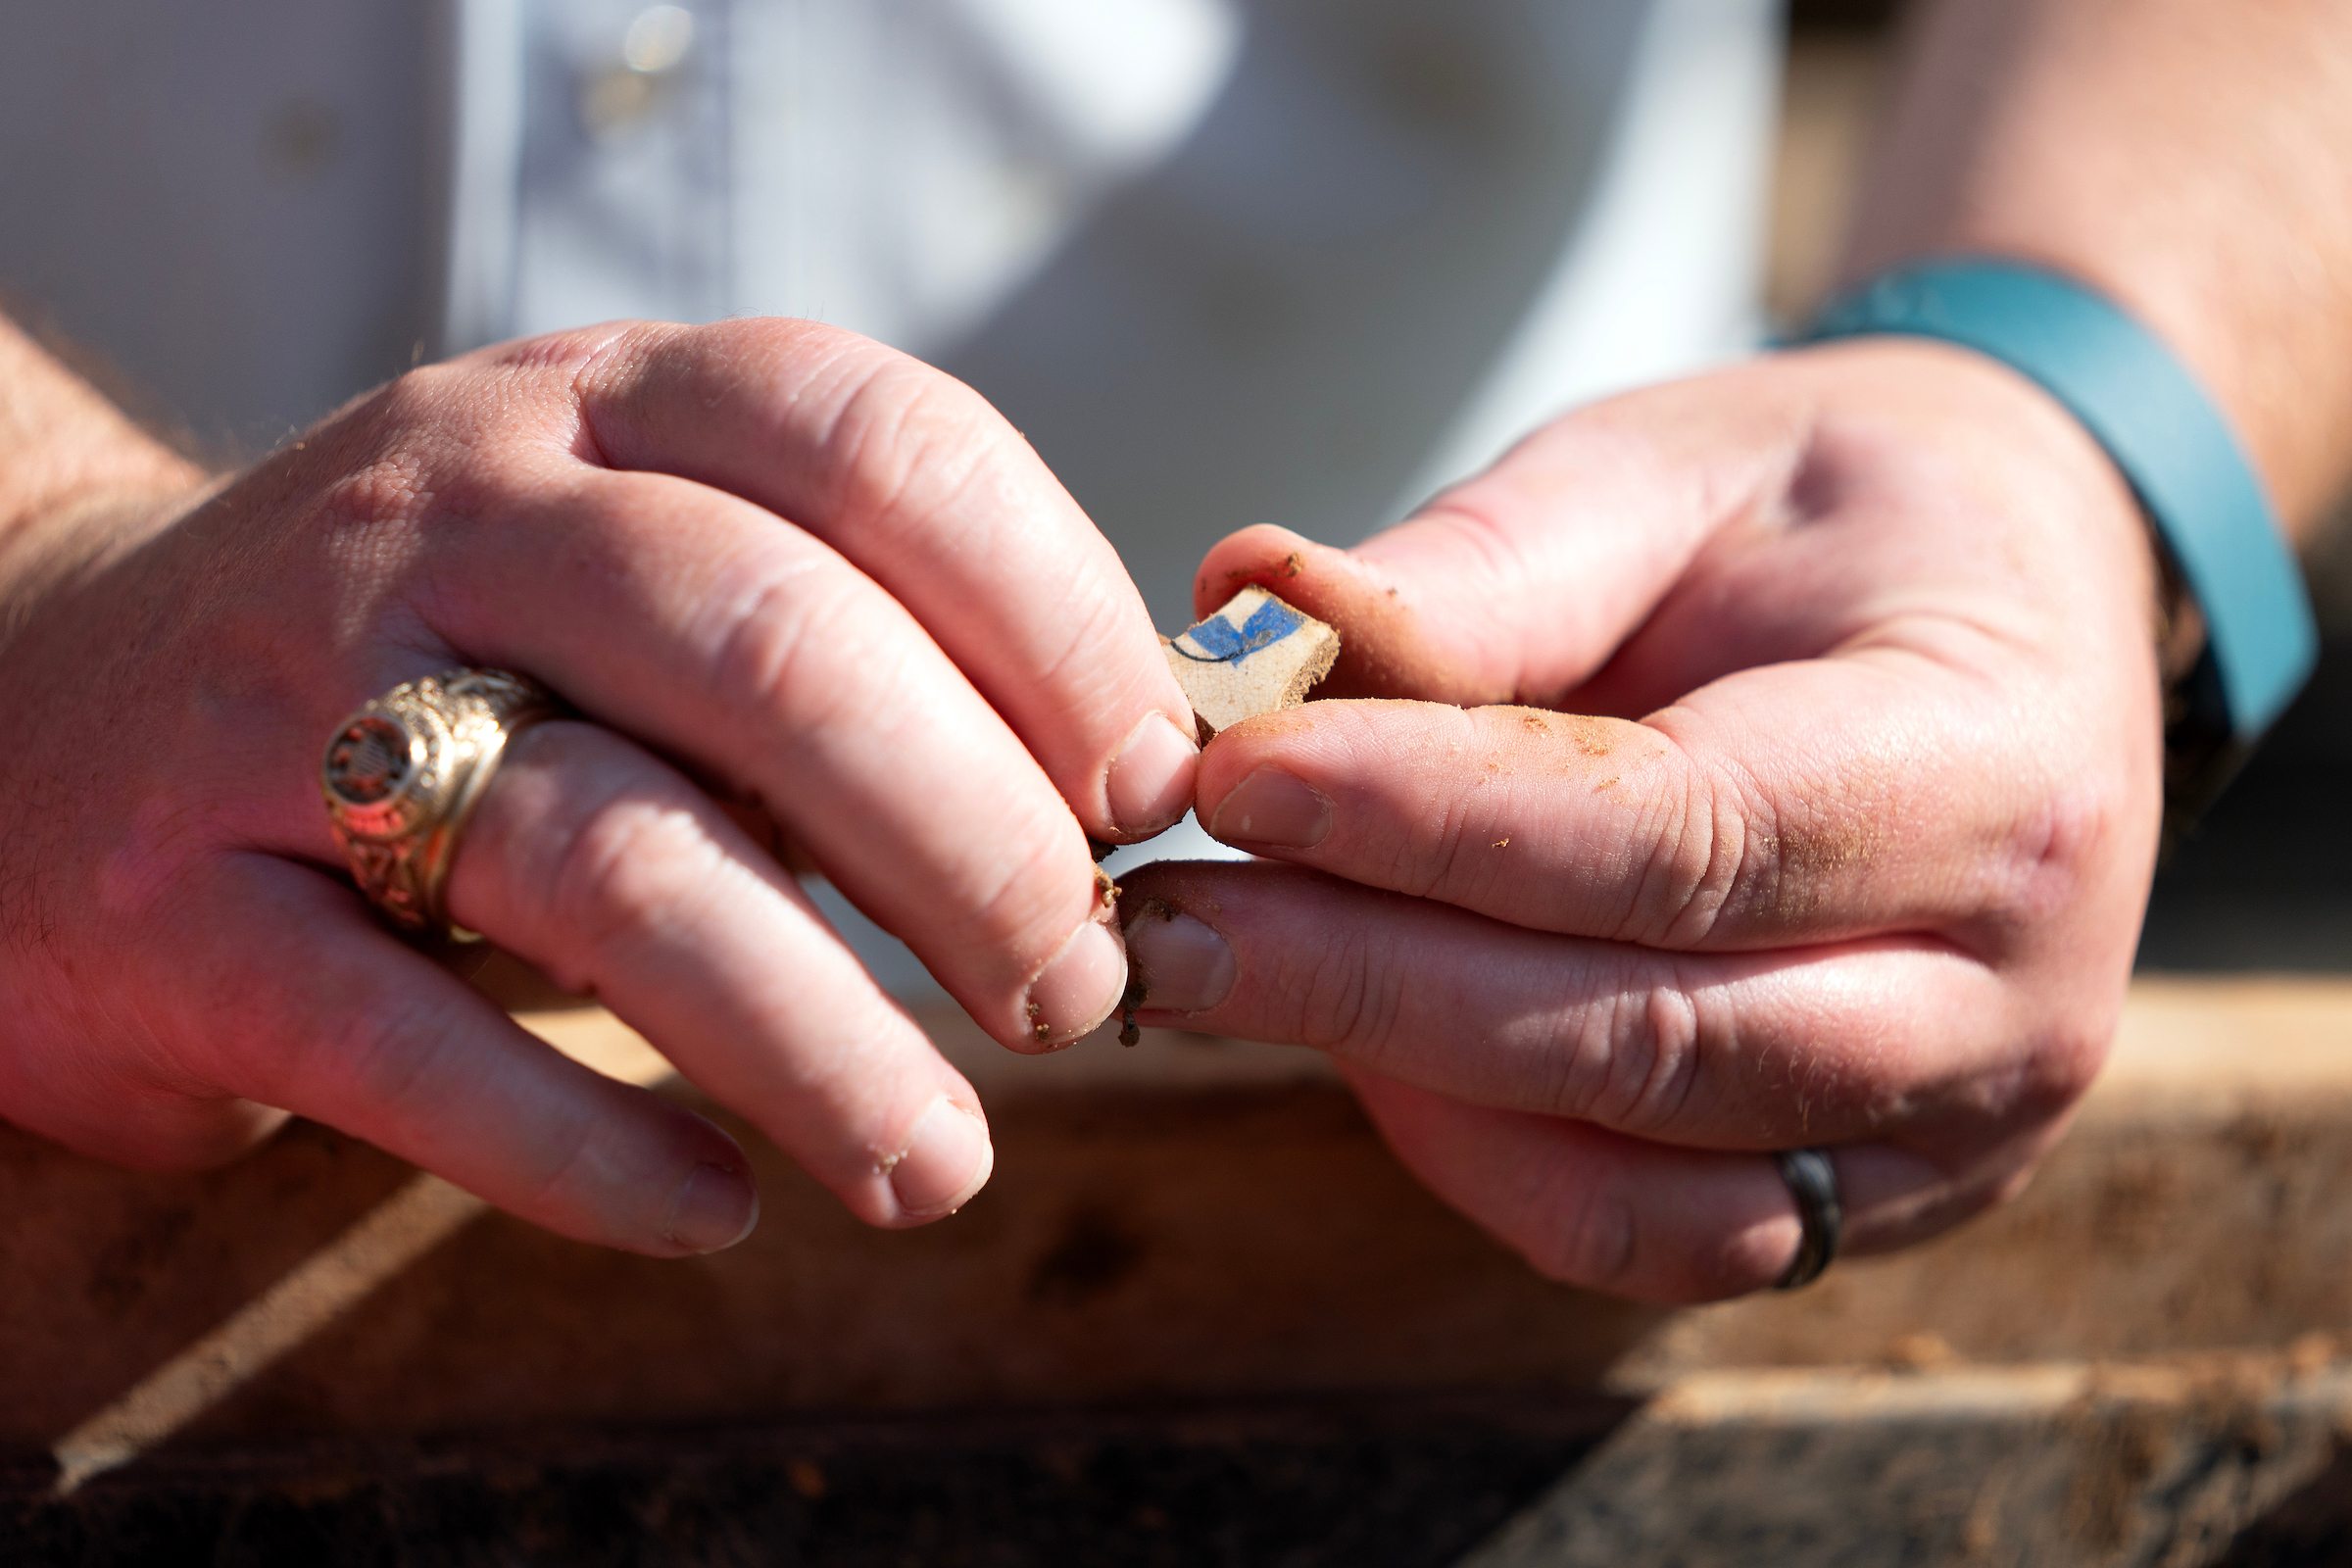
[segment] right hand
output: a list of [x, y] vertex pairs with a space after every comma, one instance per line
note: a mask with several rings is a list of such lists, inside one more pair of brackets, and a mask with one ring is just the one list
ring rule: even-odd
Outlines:
[[195, 1167], [241, 1151], [291, 1110], [362, 1137], [566, 1236], [664, 1256], [714, 1250], [747, 1234], [758, 1207], [739, 1149], [710, 1122], [563, 1057], [374, 919], [344, 878], [317, 789], [318, 754], [341, 715], [400, 681], [467, 663], [535, 675], [580, 711], [518, 735], [454, 860], [450, 915], [613, 1008], [708, 1094], [752, 1121], [870, 1223], [911, 1224], [952, 1212], [986, 1181], [992, 1150], [975, 1093], [824, 924], [795, 880], [741, 820], [746, 803], [914, 952], [990, 1035], [1017, 1051], [1066, 1044], [1110, 1012], [1127, 973], [1085, 840], [1147, 837], [1183, 813], [1196, 770], [1189, 710], [1119, 559], [1013, 429], [959, 382], [858, 338], [809, 323], [749, 319], [705, 327], [623, 324], [503, 346], [401, 376], [223, 485], [164, 507], [101, 508], [0, 537], [0, 803], [1, 1116], [92, 1154], [144, 1167]]

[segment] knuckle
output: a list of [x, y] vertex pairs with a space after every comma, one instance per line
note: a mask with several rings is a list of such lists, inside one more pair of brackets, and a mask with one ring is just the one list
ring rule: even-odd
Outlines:
[[318, 493], [316, 510], [319, 521], [332, 533], [369, 535], [413, 525], [424, 512], [429, 492], [422, 456], [402, 445], [373, 455], [327, 483]]
[[551, 372], [565, 376], [576, 395], [603, 363], [648, 353], [684, 329], [671, 324], [633, 319], [617, 319], [592, 325], [565, 328], [498, 344], [484, 353], [479, 363], [520, 372]]
[[1571, 1016], [1569, 1037], [1554, 1051], [1555, 1070], [1547, 1112], [1598, 1123], [1635, 1136], [1652, 1136], [1670, 1131], [1682, 1120], [1696, 1084], [1709, 1031], [1720, 1028], [1699, 997], [1669, 981], [1621, 991]]
[[1370, 943], [1358, 936], [1338, 936], [1317, 955], [1297, 993], [1298, 1013], [1294, 1030], [1301, 1044], [1338, 1052], [1377, 1068], [1398, 1046], [1403, 1012], [1401, 966], [1382, 962]]
[[873, 361], [912, 360], [899, 351], [849, 328], [811, 318], [787, 316], [762, 316], [730, 318], [697, 324], [634, 323], [651, 346], [674, 349], [701, 362], [720, 364], [751, 362], [769, 365], [781, 360], [808, 366], [839, 361], [858, 365]]
[[846, 327], [806, 318], [774, 317], [716, 323], [692, 330], [710, 335], [723, 351], [764, 355], [808, 366], [835, 365], [855, 370], [879, 366], [900, 366], [921, 369], [923, 363], [875, 339]]
[[281, 1063], [319, 1102], [332, 1106], [366, 1106], [429, 1117], [434, 1096], [447, 1090], [439, 1064], [459, 1058], [467, 1030], [458, 1010], [437, 1002], [411, 1002], [404, 1004], [378, 1005], [339, 1013], [339, 1024], [319, 1034], [307, 1048], [296, 1045], [294, 1059]]
[[1091, 870], [1080, 873], [1073, 826], [1064, 815], [1038, 809], [1000, 822], [1001, 834], [963, 865], [952, 868], [943, 880], [947, 889], [965, 889], [959, 897], [950, 894], [961, 910], [960, 923], [974, 945], [985, 951], [1011, 955], [1024, 978], [1052, 956], [1092, 909], [1096, 892]]
[[526, 1213], [561, 1214], [584, 1210], [594, 1214], [606, 1205], [597, 1200], [609, 1198], [610, 1178], [607, 1168], [605, 1142], [596, 1123], [588, 1118], [573, 1118], [551, 1130], [552, 1135], [517, 1141], [528, 1146], [522, 1152], [524, 1161], [513, 1206]]
[[795, 737], [889, 709], [868, 701], [875, 690], [888, 690], [907, 676], [893, 639], [875, 636], [869, 597], [854, 585], [823, 581], [820, 564], [812, 561], [762, 572], [734, 608], [722, 615], [717, 650], [711, 662], [711, 694], [723, 706]]
[[598, 415], [601, 396], [630, 384], [658, 380], [676, 365], [677, 352], [704, 342], [711, 328], [643, 320], [619, 320], [599, 327], [552, 334], [506, 346], [507, 362], [525, 373], [536, 371], [563, 377], [570, 416], [576, 422], [574, 441], [579, 454], [600, 466], [614, 467]]
[[808, 394], [817, 394], [814, 407], [838, 411], [842, 389], [853, 388], [877, 365], [912, 360], [845, 329], [788, 318], [745, 318], [696, 324], [631, 319], [508, 346], [507, 351], [567, 370], [573, 403], [585, 412], [605, 399], [670, 401], [707, 414], [728, 410], [789, 429]]
[[868, 531], [889, 535], [934, 523], [958, 498], [999, 481], [1009, 431], [991, 405], [970, 387], [918, 362], [895, 355], [859, 358], [822, 443], [837, 486], [836, 514]]
[[503, 469], [496, 441], [484, 440], [488, 424], [505, 416], [499, 405], [483, 403], [469, 373], [445, 365], [413, 369], [367, 398], [338, 431], [322, 432], [319, 439], [333, 473], [313, 491], [301, 514], [332, 536], [353, 535], [366, 542], [387, 532], [410, 529], [437, 518], [477, 518], [496, 504], [491, 491]]
[[2011, 926], [2035, 927], [2076, 903], [2086, 882], [2113, 863], [2131, 812], [2123, 781], [2084, 771], [2085, 775], [2053, 782], [2010, 834], [2004, 894], [1995, 903]]
[[1473, 570], [1495, 581], [1523, 580], [1533, 574], [1536, 566], [1529, 559], [1525, 536], [1516, 514], [1523, 510], [1518, 485], [1491, 472], [1445, 489], [1415, 514], [1414, 522], [1440, 534], [1465, 558]]
[[[1035, 811], [1002, 824], [1002, 836], [975, 864], [989, 869], [965, 873], [977, 889], [963, 900], [971, 936], [982, 945], [1047, 960], [1093, 907], [1095, 875], [1088, 871], [1081, 898], [1069, 896], [1077, 884], [1066, 816]], [[1025, 960], [1023, 972], [1036, 966]]]
[[545, 891], [544, 921], [575, 950], [571, 960], [592, 970], [605, 968], [634, 948], [684, 918], [720, 879], [719, 848], [683, 804], [623, 793], [609, 794], [577, 810], [558, 826], [550, 875], [538, 880]]
[[1646, 808], [1650, 820], [1642, 824], [1642, 840], [1656, 847], [1634, 884], [1631, 903], [1617, 934], [1619, 939], [1652, 946], [1690, 948], [1704, 943], [1734, 900], [1769, 877], [1769, 835], [1752, 831], [1733, 787], [1698, 768], [1689, 768], [1681, 789], [1660, 791]]
[[[806, 566], [770, 574], [728, 614], [712, 663], [712, 696], [760, 731], [780, 736], [788, 753], [854, 723], [884, 751], [903, 741], [911, 756], [934, 745], [920, 734], [933, 706], [904, 699], [938, 679], [919, 639], [877, 634], [872, 592]], [[1030, 965], [1050, 957], [1095, 899], [1093, 874], [1069, 808], [1040, 775], [1031, 788], [1019, 782], [993, 789], [992, 832], [934, 868], [939, 917], [956, 933]]]
[[1467, 792], [1446, 795], [1435, 802], [1436, 817], [1432, 830], [1425, 835], [1399, 834], [1396, 836], [1390, 885], [1411, 897], [1427, 899], [1461, 895], [1465, 866], [1492, 862], [1491, 855], [1480, 860], [1465, 856], [1464, 845], [1472, 840], [1471, 823], [1476, 808]]
[[1102, 650], [1121, 647], [1127, 630], [1121, 606], [1104, 595], [1089, 593], [1069, 595], [1066, 608], [1052, 617], [1051, 641], [1030, 651], [1034, 673], [1024, 679], [1038, 690], [1061, 694], [1063, 710], [1072, 716], [1114, 713], [1127, 717], [1125, 678], [1129, 667], [1124, 661], [1102, 657]]
[[1473, 788], [1441, 790], [1414, 805], [1420, 819], [1411, 831], [1381, 835], [1375, 845], [1385, 845], [1385, 861], [1376, 869], [1382, 885], [1414, 898], [1472, 904], [1500, 868], [1491, 849], [1494, 822], [1510, 818], [1511, 774], [1503, 760], [1519, 738], [1515, 721], [1488, 710], [1475, 714], [1456, 709], [1433, 711], [1433, 724], [1420, 744], [1444, 747], [1449, 755], [1487, 755], [1486, 770], [1472, 774]]

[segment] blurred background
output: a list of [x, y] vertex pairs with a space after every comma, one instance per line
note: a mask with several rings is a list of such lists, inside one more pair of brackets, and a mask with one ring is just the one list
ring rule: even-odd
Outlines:
[[[2050, 1165], [2021, 1201], [1927, 1249], [1840, 1267], [1808, 1292], [1667, 1315], [1548, 1287], [1405, 1179], [1310, 1054], [1198, 1042], [1184, 1050], [1074, 1052], [1045, 1075], [973, 1039], [948, 1043], [980, 1083], [1006, 1154], [986, 1201], [938, 1229], [885, 1236], [859, 1229], [763, 1145], [751, 1145], [769, 1210], [753, 1242], [721, 1258], [659, 1264], [564, 1243], [495, 1215], [368, 1148], [300, 1125], [252, 1159], [199, 1179], [127, 1176], [0, 1134], [0, 1561], [301, 1562], [1347, 1563], [1509, 1568], [1594, 1563], [2283, 1564], [2352, 1557], [2352, 835], [2331, 830], [2352, 767], [2352, 555], [2336, 527], [2311, 571], [2328, 647], [2318, 680], [2159, 883], [2118, 1058]], [[1794, 319], [1824, 288], [1887, 67], [1892, 0], [1793, 0], [1768, 281], [1775, 314]], [[643, 1047], [578, 1013], [533, 1020], [566, 1049], [619, 1075], [661, 1076]]]
[[[2352, 833], [2330, 830], [2352, 793], [2352, 532], [2340, 517], [2329, 525], [2308, 569], [2326, 641], [2320, 672], [2234, 785], [2161, 871], [2141, 946], [2141, 968], [2162, 971], [2339, 971], [2352, 967]], [[1887, 76], [1895, 0], [1795, 0], [1776, 190], [1768, 297], [1776, 319], [1799, 319], [1825, 290], [1875, 108]]]

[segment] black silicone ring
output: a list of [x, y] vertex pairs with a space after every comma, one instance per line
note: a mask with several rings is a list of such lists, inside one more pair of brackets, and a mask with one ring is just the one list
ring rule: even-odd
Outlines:
[[1774, 1288], [1790, 1292], [1818, 1279], [1837, 1256], [1841, 1236], [1842, 1208], [1837, 1173], [1828, 1151], [1820, 1149], [1802, 1149], [1777, 1152], [1773, 1158], [1794, 1200], [1802, 1229], [1796, 1254]]

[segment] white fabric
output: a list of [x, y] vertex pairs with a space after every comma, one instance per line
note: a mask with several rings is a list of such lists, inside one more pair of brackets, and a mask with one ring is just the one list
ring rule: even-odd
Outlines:
[[1774, 74], [1774, 0], [691, 0], [692, 44], [634, 115], [591, 130], [583, 105], [622, 61], [640, 0], [82, 0], [20, 8], [0, 61], [0, 299], [90, 349], [202, 440], [257, 450], [420, 354], [618, 315], [805, 314], [865, 331], [964, 373], [1008, 411], [1126, 552], [1163, 620], [1175, 618], [1199, 547], [1239, 522], [1277, 519], [1338, 541], [1361, 535], [1564, 404], [1732, 350], [1748, 333]]
[[1119, 547], [1163, 626], [1186, 617], [1190, 572], [1210, 541], [1260, 519], [1349, 543], [1570, 403], [1738, 350], [1750, 338], [1777, 61], [1778, 0], [53, 0], [16, 8], [0, 62], [0, 302], [90, 349], [203, 441], [257, 451], [421, 355], [613, 316], [808, 315], [890, 341], [970, 379], [1025, 431]]

